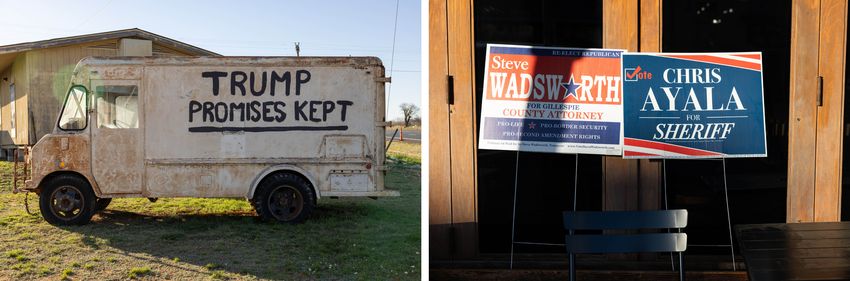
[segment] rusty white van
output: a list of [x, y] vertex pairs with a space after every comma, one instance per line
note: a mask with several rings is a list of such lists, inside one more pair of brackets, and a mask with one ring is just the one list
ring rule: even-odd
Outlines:
[[397, 196], [398, 192], [384, 189], [384, 141], [385, 121], [384, 86], [389, 80], [379, 59], [372, 57], [292, 57], [96, 58], [82, 59], [75, 68], [65, 102], [52, 133], [43, 137], [32, 147], [27, 160], [31, 167], [30, 176], [22, 190], [39, 193], [41, 215], [50, 223], [60, 225], [87, 223], [94, 213], [105, 208], [115, 197], [241, 197], [250, 200], [260, 218], [297, 224], [307, 218], [320, 198]]

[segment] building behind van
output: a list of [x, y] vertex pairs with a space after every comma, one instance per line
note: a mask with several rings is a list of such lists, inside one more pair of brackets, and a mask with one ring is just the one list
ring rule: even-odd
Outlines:
[[34, 144], [43, 136], [52, 132], [59, 109], [62, 105], [74, 67], [83, 58], [90, 56], [131, 56], [176, 57], [199, 56], [221, 56], [214, 52], [140, 29], [129, 29], [51, 39], [0, 46], [0, 157], [6, 158], [11, 157], [10, 151], [16, 148]]

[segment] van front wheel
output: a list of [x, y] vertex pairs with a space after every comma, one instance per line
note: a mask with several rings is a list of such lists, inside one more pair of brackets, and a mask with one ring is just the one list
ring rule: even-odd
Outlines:
[[46, 183], [40, 194], [39, 202], [41, 214], [47, 222], [53, 225], [81, 225], [89, 222], [96, 209], [96, 198], [88, 182], [78, 177], [70, 175], [59, 175]]
[[258, 187], [252, 202], [258, 215], [265, 220], [276, 220], [280, 222], [293, 223], [299, 223], [304, 221], [312, 211], [314, 204], [314, 192], [310, 183], [298, 176], [290, 173], [275, 173], [264, 179]]

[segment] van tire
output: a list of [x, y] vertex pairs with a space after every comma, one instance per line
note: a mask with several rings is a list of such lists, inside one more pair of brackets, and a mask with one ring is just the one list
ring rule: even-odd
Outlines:
[[39, 200], [40, 211], [45, 220], [52, 225], [82, 225], [88, 223], [95, 212], [97, 204], [96, 197], [91, 187], [87, 181], [77, 176], [65, 174], [54, 177], [45, 183], [40, 193]]
[[251, 202], [255, 209], [260, 219], [267, 221], [275, 220], [279, 222], [294, 224], [303, 222], [311, 213], [315, 205], [313, 186], [303, 178], [295, 174], [283, 172], [268, 175], [259, 185]]
[[97, 198], [96, 201], [96, 212], [99, 212], [105, 210], [111, 202], [112, 198]]

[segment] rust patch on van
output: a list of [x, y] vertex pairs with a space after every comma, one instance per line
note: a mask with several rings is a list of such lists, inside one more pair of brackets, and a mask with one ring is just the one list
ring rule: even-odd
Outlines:
[[38, 186], [29, 186], [28, 189], [35, 190], [39, 189], [43, 178], [52, 173], [58, 171], [72, 171], [83, 175], [89, 182], [97, 195], [102, 194], [90, 173], [91, 169], [90, 162], [91, 164], [90, 153], [91, 149], [88, 135], [82, 134], [56, 135], [49, 134], [44, 137], [33, 147], [32, 154], [32, 183], [40, 185]]
[[139, 129], [121, 129], [93, 128], [93, 145], [92, 174], [100, 183], [101, 191], [107, 194], [126, 193], [142, 193], [142, 180], [144, 169], [142, 160], [143, 154], [141, 150], [141, 133]]
[[133, 66], [114, 66], [110, 67], [100, 67], [92, 69], [97, 72], [97, 79], [116, 80], [136, 80], [141, 79], [141, 67]]
[[146, 196], [157, 197], [245, 197], [246, 182], [250, 182], [261, 172], [265, 165], [192, 164], [148, 164], [146, 171], [147, 182], [146, 191]]

